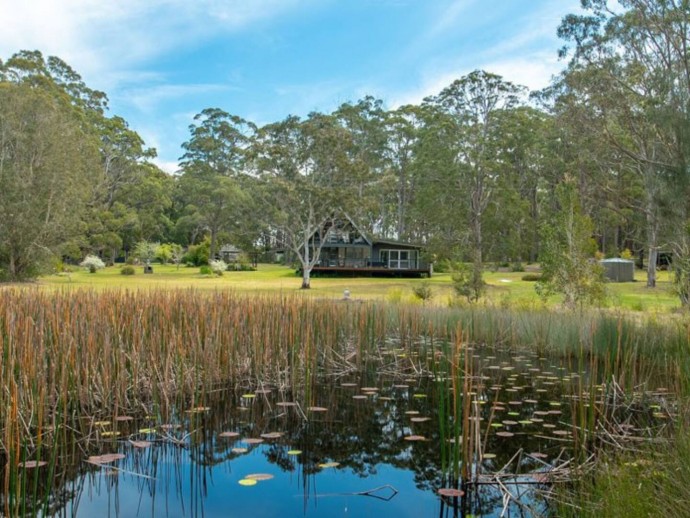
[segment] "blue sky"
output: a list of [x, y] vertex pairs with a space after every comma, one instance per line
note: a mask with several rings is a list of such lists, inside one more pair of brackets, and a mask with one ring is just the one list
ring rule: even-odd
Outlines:
[[354, 101], [368, 94], [380, 97], [388, 108], [419, 101], [426, 96], [437, 93], [454, 79], [479, 68], [503, 75], [506, 79], [536, 89], [544, 86], [564, 65], [556, 56], [561, 44], [555, 33], [562, 16], [579, 10], [579, 0], [69, 0], [0, 0], [0, 58], [5, 59], [20, 49], [40, 50], [46, 55], [58, 55], [80, 73], [90, 87], [104, 90], [110, 98], [111, 113], [123, 116], [159, 154], [157, 163], [167, 171], [174, 171], [193, 116], [207, 107], [218, 107], [263, 125], [293, 114], [304, 116], [311, 111], [331, 111], [343, 102]]

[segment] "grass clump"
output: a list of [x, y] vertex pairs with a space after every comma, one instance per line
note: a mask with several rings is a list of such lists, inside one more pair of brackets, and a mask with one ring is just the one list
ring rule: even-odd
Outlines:
[[120, 270], [120, 274], [123, 275], [135, 275], [135, 269], [133, 266], [129, 265], [124, 265]]
[[590, 476], [577, 478], [567, 489], [561, 490], [560, 498], [563, 503], [559, 507], [557, 515], [567, 517], [589, 517], [593, 518], [620, 517], [630, 518], [656, 516], [678, 517], [687, 516], [689, 503], [688, 490], [690, 483], [690, 430], [683, 428], [667, 444], [642, 447], [642, 451], [630, 452], [615, 451], [600, 458]]

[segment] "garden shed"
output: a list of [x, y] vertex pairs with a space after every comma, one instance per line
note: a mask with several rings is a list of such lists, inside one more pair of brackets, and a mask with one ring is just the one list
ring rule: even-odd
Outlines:
[[634, 282], [634, 261], [620, 258], [612, 258], [600, 261], [600, 263], [604, 268], [604, 274], [607, 280], [614, 282]]

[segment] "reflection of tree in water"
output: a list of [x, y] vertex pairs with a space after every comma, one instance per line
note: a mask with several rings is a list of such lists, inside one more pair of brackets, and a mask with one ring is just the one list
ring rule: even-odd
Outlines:
[[[268, 432], [282, 432], [282, 437], [257, 446], [247, 446], [250, 452], [258, 448], [269, 462], [286, 472], [297, 472], [306, 500], [314, 486], [312, 477], [321, 470], [319, 464], [330, 461], [340, 462], [339, 468], [363, 478], [376, 476], [381, 465], [387, 465], [413, 473], [416, 487], [431, 492], [450, 485], [441, 467], [441, 440], [438, 413], [441, 391], [448, 387], [427, 377], [417, 377], [403, 388], [401, 379], [381, 379], [371, 370], [353, 388], [321, 380], [311, 388], [309, 403], [327, 408], [327, 413], [309, 412], [303, 392], [258, 393], [252, 398], [243, 398], [242, 393], [220, 387], [201, 398], [208, 411], [186, 412], [198, 403], [183, 399], [163, 411], [181, 428], [160, 432], [152, 448], [136, 449], [125, 438], [142, 426], [149, 426], [153, 423], [142, 419], [117, 425], [123, 432], [120, 441], [84, 442], [90, 431], [80, 429], [59, 454], [56, 475], [48, 482], [47, 471], [37, 471], [38, 501], [48, 498], [49, 514], [58, 516], [70, 501], [78, 502], [86, 486], [117, 492], [120, 477], [128, 477], [142, 494], [148, 494], [160, 506], [174, 500], [193, 514], [201, 511], [215, 469], [245, 454], [232, 451], [235, 446], [246, 446], [240, 439], [219, 437], [223, 431], [238, 432], [241, 438], [256, 438]], [[521, 403], [520, 412], [526, 416], [539, 409], [549, 409], [548, 400], [562, 397], [563, 384], [544, 385], [547, 377], [536, 380], [523, 368], [514, 371], [484, 370], [477, 398], [488, 403], [480, 407], [486, 428], [495, 394], [493, 387], [512, 384], [520, 387], [518, 397], [500, 392], [500, 399], [505, 402], [511, 397], [530, 399], [534, 403]], [[484, 462], [485, 469], [499, 470], [517, 450], [517, 444], [490, 434], [484, 450], [497, 456]], [[469, 493], [462, 503], [464, 512], [489, 511], [502, 504], [500, 493], [487, 487]], [[116, 466], [127, 472], [145, 475], [140, 477], [126, 473], [107, 475], [107, 467], [97, 467], [82, 462], [87, 456], [120, 450], [128, 455]], [[546, 445], [531, 432], [518, 436], [519, 444], [526, 452], [543, 450]], [[374, 386], [380, 389], [363, 400], [353, 399], [362, 386]], [[430, 417], [430, 421], [413, 423], [407, 411], [417, 411], [419, 417]], [[404, 441], [404, 436], [421, 434], [428, 440], [421, 442]], [[300, 407], [278, 406], [281, 401], [302, 403]], [[526, 459], [522, 468], [527, 471], [538, 467]], [[565, 404], [561, 420], [569, 422], [568, 408]], [[288, 455], [288, 449], [302, 450], [299, 456]], [[548, 393], [536, 393], [537, 387], [547, 387]], [[35, 514], [35, 509], [28, 503], [27, 514]], [[494, 421], [505, 419], [505, 415], [493, 415]], [[175, 443], [175, 439], [184, 439], [184, 447]], [[8, 497], [0, 493], [0, 504]], [[443, 503], [441, 513], [449, 510]], [[183, 470], [189, 468], [192, 477]]]

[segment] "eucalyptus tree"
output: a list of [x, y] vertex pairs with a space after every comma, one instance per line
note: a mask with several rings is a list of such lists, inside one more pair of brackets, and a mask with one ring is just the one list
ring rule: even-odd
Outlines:
[[371, 96], [367, 96], [355, 103], [343, 103], [332, 115], [335, 121], [347, 132], [349, 147], [346, 151], [349, 155], [350, 162], [348, 182], [352, 185], [356, 195], [348, 204], [348, 214], [370, 231], [377, 229], [382, 235], [387, 233], [389, 225], [385, 207], [385, 198], [388, 184], [388, 172], [384, 155], [387, 135], [385, 126], [387, 114], [383, 107], [382, 101]]
[[271, 227], [282, 236], [285, 244], [298, 259], [302, 275], [302, 289], [310, 289], [312, 268], [319, 262], [321, 248], [326, 241], [331, 228], [343, 205], [355, 199], [358, 191], [357, 172], [358, 162], [355, 158], [355, 146], [350, 133], [332, 116], [312, 112], [304, 121], [294, 116], [260, 128], [254, 146], [254, 166], [263, 183], [262, 204], [264, 217]]
[[690, 98], [690, 63], [686, 44], [690, 39], [690, 5], [687, 0], [619, 0], [615, 3], [607, 0], [588, 0], [582, 2], [587, 14], [580, 16], [571, 15], [565, 18], [559, 30], [559, 35], [572, 44], [573, 56], [570, 65], [571, 72], [589, 71], [589, 81], [596, 76], [598, 92], [592, 97], [598, 101], [596, 108], [602, 112], [602, 130], [611, 145], [635, 164], [631, 168], [638, 176], [645, 191], [644, 209], [647, 223], [648, 285], [654, 286], [656, 258], [660, 229], [674, 229], [667, 241], [674, 251], [674, 266], [682, 305], [690, 305], [690, 268], [690, 236], [686, 230], [689, 217], [687, 159], [689, 150]]
[[386, 139], [384, 153], [387, 168], [392, 179], [390, 193], [393, 203], [395, 227], [395, 236], [399, 239], [417, 239], [421, 238], [419, 225], [412, 221], [415, 204], [415, 194], [417, 190], [417, 175], [414, 174], [421, 128], [424, 122], [422, 116], [421, 111], [418, 107], [407, 105], [387, 113], [385, 120]]
[[425, 101], [429, 105], [436, 107], [444, 117], [440, 118], [447, 127], [446, 136], [450, 138], [444, 143], [452, 152], [452, 163], [446, 165], [453, 172], [452, 183], [463, 196], [458, 202], [466, 207], [469, 224], [473, 271], [473, 285], [480, 288], [482, 275], [484, 239], [483, 226], [486, 210], [500, 179], [502, 137], [501, 114], [518, 106], [524, 89], [504, 80], [500, 76], [483, 71], [475, 71], [454, 82], [434, 97]]
[[0, 269], [0, 276], [13, 280], [20, 280], [36, 275], [48, 259], [58, 252], [63, 243], [79, 231], [80, 216], [91, 193], [91, 173], [98, 163], [97, 140], [82, 127], [79, 113], [62, 97], [45, 90], [27, 85], [0, 82], [0, 191]]
[[222, 232], [230, 232], [239, 228], [244, 218], [248, 217], [246, 207], [248, 200], [242, 189], [242, 177], [246, 171], [245, 164], [247, 151], [256, 129], [255, 124], [217, 108], [207, 108], [194, 117], [195, 123], [190, 126], [190, 139], [182, 145], [185, 152], [180, 163], [182, 174], [180, 181], [180, 189], [185, 202], [186, 216], [202, 223], [205, 229], [210, 235], [210, 245], [209, 256], [212, 260], [216, 253], [218, 236]]

